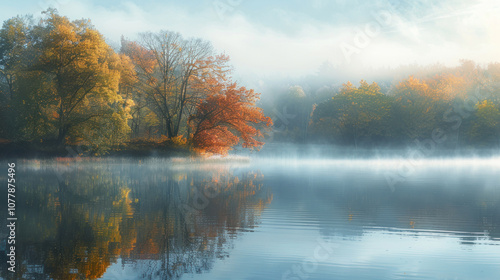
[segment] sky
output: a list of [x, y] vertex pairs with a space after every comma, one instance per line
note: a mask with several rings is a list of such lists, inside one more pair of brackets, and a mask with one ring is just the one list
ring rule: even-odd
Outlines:
[[39, 18], [42, 11], [50, 7], [58, 9], [59, 13], [72, 19], [89, 18], [96, 27], [113, 47], [119, 48], [121, 36], [134, 40], [140, 32], [167, 30], [180, 32], [184, 37], [199, 37], [210, 41], [218, 52], [230, 55], [236, 76], [295, 77], [315, 74], [323, 63], [328, 63], [340, 69], [355, 69], [362, 73], [363, 69], [392, 68], [402, 65], [418, 64], [422, 65], [440, 63], [451, 66], [458, 64], [460, 59], [470, 59], [483, 64], [500, 60], [500, 16], [500, 0], [445, 0], [441, 1], [419, 0], [282, 0], [274, 1], [252, 0], [185, 0], [181, 1], [163, 0], [22, 0], [3, 2], [0, 11], [1, 22], [16, 15], [32, 14]]

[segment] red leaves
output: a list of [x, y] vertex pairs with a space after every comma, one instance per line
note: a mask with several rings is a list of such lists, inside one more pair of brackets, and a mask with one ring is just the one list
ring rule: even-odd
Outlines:
[[207, 153], [226, 154], [236, 144], [243, 140], [242, 146], [245, 148], [260, 148], [264, 143], [255, 139], [262, 136], [262, 132], [256, 127], [264, 125], [269, 126], [273, 123], [269, 117], [264, 116], [262, 109], [255, 106], [255, 102], [259, 99], [259, 95], [252, 90], [248, 90], [244, 87], [237, 87], [236, 82], [228, 85], [220, 85], [213, 88], [218, 91], [213, 92], [197, 106], [197, 113], [191, 117], [190, 121], [195, 131], [192, 139], [194, 147], [202, 152]]

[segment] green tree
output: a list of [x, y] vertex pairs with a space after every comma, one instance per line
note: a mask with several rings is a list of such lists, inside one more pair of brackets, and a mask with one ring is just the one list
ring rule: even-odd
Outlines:
[[17, 139], [22, 136], [19, 128], [23, 127], [28, 118], [24, 116], [20, 116], [17, 113], [25, 114], [33, 109], [24, 106], [18, 107], [19, 104], [23, 105], [22, 98], [19, 93], [20, 89], [16, 86], [27, 81], [19, 82], [23, 78], [24, 70], [31, 61], [35, 53], [28, 51], [33, 44], [32, 33], [33, 27], [32, 18], [28, 16], [22, 17], [18, 16], [5, 21], [0, 31], [0, 114], [3, 121], [0, 125], [0, 132], [3, 137], [7, 137], [13, 140]]
[[472, 118], [472, 123], [471, 123], [467, 133], [469, 142], [474, 145], [485, 147], [490, 146], [496, 146], [500, 145], [500, 112], [499, 107], [490, 101], [484, 100], [476, 105], [476, 110]]
[[392, 98], [381, 93], [379, 86], [375, 83], [370, 84], [362, 80], [359, 87], [355, 87], [352, 83], [348, 82], [340, 89], [340, 93], [329, 100], [319, 104], [316, 108], [313, 114], [313, 123], [312, 132], [316, 137], [325, 138], [330, 141], [342, 144], [352, 144], [356, 146], [359, 144], [367, 144], [380, 142], [387, 138], [390, 134], [389, 120]]
[[433, 129], [437, 127], [437, 122], [439, 117], [435, 109], [435, 102], [432, 98], [429, 86], [426, 82], [410, 76], [409, 78], [400, 82], [392, 93], [395, 98], [394, 106], [392, 111], [394, 131], [396, 132], [396, 137], [405, 142], [421, 137], [429, 137]]
[[274, 140], [283, 141], [302, 142], [306, 140], [308, 126], [310, 121], [310, 116], [312, 109], [312, 102], [311, 97], [306, 94], [301, 86], [290, 86], [287, 91], [280, 94], [275, 103], [274, 113], [276, 114], [273, 121], [275, 124]]
[[[431, 78], [419, 79], [412, 76], [398, 83], [391, 93], [395, 98], [392, 115], [395, 135], [402, 143], [406, 143], [418, 138], [430, 138], [433, 130], [439, 128], [449, 128], [451, 123], [447, 122], [450, 114], [445, 112], [453, 107], [452, 102], [462, 100], [466, 95], [466, 82], [462, 77], [450, 74], [437, 74]], [[448, 129], [448, 133], [457, 133], [453, 138], [458, 139], [459, 130], [456, 131]]]

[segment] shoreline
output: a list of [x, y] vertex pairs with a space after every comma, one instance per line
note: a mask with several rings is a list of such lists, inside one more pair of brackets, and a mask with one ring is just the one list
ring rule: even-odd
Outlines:
[[[441, 147], [430, 149], [419, 148], [414, 146], [357, 148], [350, 146], [336, 146], [329, 144], [314, 144], [268, 143], [259, 151], [249, 151], [240, 147], [230, 152], [228, 156], [245, 156], [259, 158], [304, 159], [365, 159], [394, 158], [409, 159], [413, 158], [434, 159], [475, 158], [488, 158], [500, 156], [500, 148], [445, 148]], [[149, 145], [133, 145], [112, 147], [100, 154], [96, 154], [89, 151], [77, 153], [79, 147], [72, 145], [57, 147], [50, 145], [43, 145], [25, 142], [9, 143], [0, 143], [0, 158], [30, 159], [77, 158], [194, 158], [202, 157], [187, 146]], [[224, 158], [226, 156], [215, 155], [211, 156]]]

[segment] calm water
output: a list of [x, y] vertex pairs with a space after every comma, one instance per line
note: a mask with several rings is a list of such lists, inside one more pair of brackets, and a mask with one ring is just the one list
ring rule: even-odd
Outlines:
[[[390, 160], [290, 160], [265, 159], [212, 161], [207, 163], [190, 163], [183, 160], [106, 160], [72, 161], [17, 161], [17, 238], [18, 278], [37, 279], [363, 279], [498, 279], [500, 270], [500, 159], [428, 161], [416, 165]], [[6, 229], [1, 227], [1, 249], [5, 248]], [[6, 181], [6, 169], [1, 169], [0, 181]], [[10, 274], [3, 267], [1, 275], [6, 279]], [[6, 219], [4, 203], [2, 202], [2, 220]], [[5, 264], [5, 253], [1, 252], [0, 260]]]

